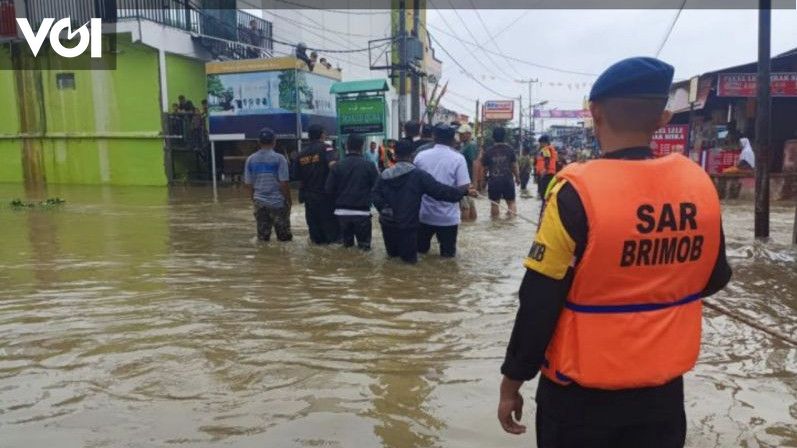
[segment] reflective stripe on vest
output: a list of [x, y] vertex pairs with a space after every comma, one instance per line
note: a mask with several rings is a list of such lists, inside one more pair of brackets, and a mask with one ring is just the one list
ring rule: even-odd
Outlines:
[[603, 389], [621, 389], [657, 386], [672, 380], [693, 368], [699, 354], [702, 307], [699, 294], [706, 285], [716, 262], [720, 240], [720, 208], [715, 186], [698, 165], [680, 155], [671, 155], [660, 159], [639, 161], [617, 160], [600, 160], [570, 165], [556, 176], [569, 182], [577, 192], [585, 209], [589, 230], [585, 251], [575, 268], [573, 283], [546, 354], [547, 363], [541, 370], [549, 379], [560, 384], [576, 383], [582, 386]]

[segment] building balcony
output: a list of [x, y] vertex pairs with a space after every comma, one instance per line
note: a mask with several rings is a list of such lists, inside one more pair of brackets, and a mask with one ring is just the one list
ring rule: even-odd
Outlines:
[[203, 0], [0, 0], [0, 38], [17, 37], [15, 2], [24, 7], [24, 16], [28, 18], [33, 29], [37, 29], [46, 17], [71, 17], [74, 27], [80, 27], [92, 18], [102, 18], [104, 25], [134, 21], [146, 21], [186, 32], [216, 60], [257, 58], [270, 56], [273, 48], [272, 23], [235, 8], [208, 9], [202, 7]]

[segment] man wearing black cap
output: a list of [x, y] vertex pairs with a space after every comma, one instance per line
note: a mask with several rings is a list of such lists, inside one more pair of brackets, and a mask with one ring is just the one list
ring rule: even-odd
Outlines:
[[505, 432], [520, 434], [527, 429], [519, 424], [523, 403], [519, 390], [522, 384], [542, 372], [537, 390], [536, 434], [539, 447], [643, 447], [680, 448], [685, 444], [686, 424], [682, 375], [694, 367], [700, 348], [701, 299], [722, 290], [732, 275], [726, 260], [719, 202], [713, 183], [699, 166], [677, 153], [654, 161], [650, 148], [653, 133], [671, 118], [665, 107], [673, 73], [672, 66], [653, 58], [630, 58], [608, 68], [593, 85], [590, 108], [604, 159], [568, 166], [556, 176], [549, 190], [542, 221], [524, 265], [527, 270], [519, 292], [520, 305], [503, 365], [498, 418]]
[[[439, 183], [467, 190], [471, 182], [464, 156], [454, 148], [456, 128], [444, 123], [439, 123], [434, 127], [435, 146], [418, 154], [415, 159], [416, 166], [432, 175]], [[440, 253], [442, 257], [454, 257], [456, 253], [456, 248], [458, 229], [461, 219], [460, 205], [442, 201], [424, 196], [419, 216], [421, 226], [418, 235], [418, 252], [424, 254], [429, 252], [432, 237], [436, 236], [440, 247]]]
[[297, 160], [297, 174], [301, 184], [299, 192], [299, 200], [305, 204], [305, 215], [311, 241], [319, 245], [335, 243], [340, 240], [338, 223], [334, 213], [334, 199], [327, 194], [325, 188], [326, 181], [331, 167], [337, 161], [336, 150], [323, 141], [325, 134], [323, 127], [317, 124], [311, 124], [308, 129], [310, 142], [299, 154]]
[[268, 127], [260, 131], [259, 139], [260, 149], [247, 158], [244, 169], [244, 182], [254, 204], [258, 238], [262, 241], [269, 241], [273, 226], [279, 241], [292, 241], [290, 223], [291, 193], [290, 195], [288, 162], [284, 156], [274, 151], [274, 147], [276, 139], [274, 132]]

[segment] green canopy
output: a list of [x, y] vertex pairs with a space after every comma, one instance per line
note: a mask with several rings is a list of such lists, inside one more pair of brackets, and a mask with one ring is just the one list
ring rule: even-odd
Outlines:
[[378, 92], [389, 91], [387, 80], [383, 79], [370, 79], [368, 80], [341, 82], [333, 84], [330, 90], [330, 93], [335, 94], [348, 94], [355, 93]]

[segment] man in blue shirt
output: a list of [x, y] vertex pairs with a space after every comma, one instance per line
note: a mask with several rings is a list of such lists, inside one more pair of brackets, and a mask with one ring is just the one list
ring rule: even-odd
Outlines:
[[289, 171], [287, 159], [281, 154], [275, 152], [274, 147], [276, 139], [274, 132], [268, 128], [264, 128], [259, 135], [260, 149], [247, 158], [244, 169], [244, 182], [254, 205], [258, 239], [262, 241], [269, 241], [273, 226], [279, 241], [292, 241], [292, 236], [290, 225], [290, 209], [292, 204], [289, 185]]

